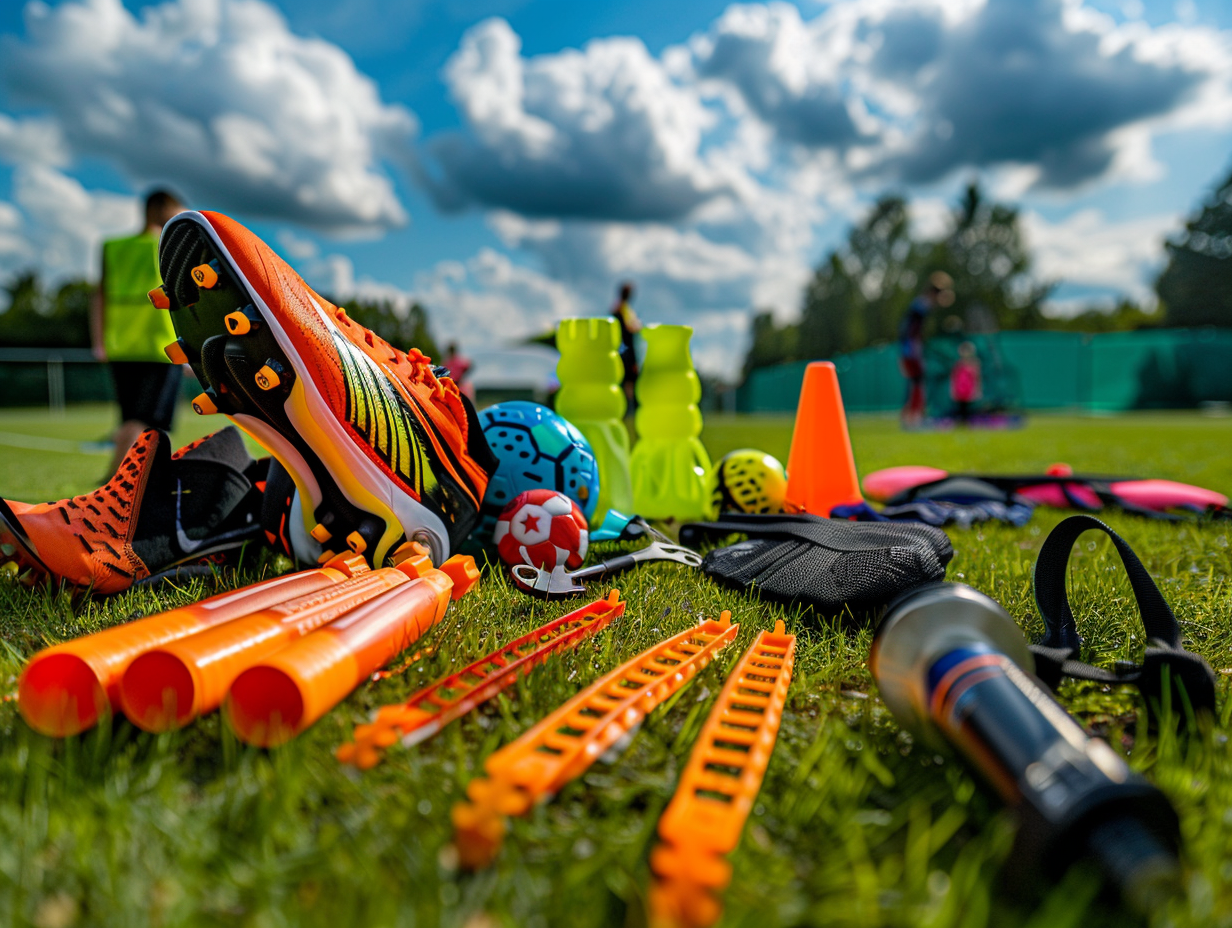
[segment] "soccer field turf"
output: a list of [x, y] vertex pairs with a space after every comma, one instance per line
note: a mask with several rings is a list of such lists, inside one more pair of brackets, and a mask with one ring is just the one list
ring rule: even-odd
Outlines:
[[[361, 776], [337, 765], [331, 753], [370, 712], [573, 607], [532, 601], [491, 575], [421, 642], [436, 648], [402, 673], [365, 686], [295, 742], [271, 752], [242, 747], [213, 716], [174, 734], [148, 736], [121, 720], [62, 743], [32, 734], [9, 697], [0, 707], [0, 923], [8, 925], [315, 925], [346, 926], [643, 925], [654, 827], [726, 672], [760, 630], [782, 617], [801, 640], [777, 747], [738, 851], [724, 907], [726, 925], [1077, 926], [1128, 923], [1080, 871], [1053, 890], [1017, 900], [998, 888], [1013, 821], [958, 760], [911, 742], [886, 711], [866, 670], [869, 630], [787, 611], [725, 590], [675, 565], [656, 565], [619, 578], [628, 611], [607, 630], [542, 667], [481, 709], [414, 749], [393, 748], [384, 763]], [[601, 762], [512, 827], [495, 867], [475, 875], [457, 870], [448, 813], [487, 756], [616, 664], [720, 609], [730, 609], [742, 632], [711, 666], [653, 714], [614, 763]], [[956, 469], [1030, 473], [1062, 460], [1082, 471], [1163, 477], [1232, 490], [1232, 420], [1170, 413], [1104, 418], [1038, 416], [1015, 432], [902, 433], [891, 419], [854, 419], [850, 429], [861, 472], [901, 463]], [[1132, 690], [1067, 683], [1061, 701], [1169, 794], [1180, 814], [1186, 849], [1186, 894], [1152, 920], [1156, 925], [1232, 925], [1232, 772], [1227, 685], [1220, 682], [1217, 725], [1186, 739], [1150, 739], [1137, 725], [1140, 706]], [[1134, 546], [1176, 612], [1188, 644], [1220, 671], [1232, 672], [1229, 524], [1168, 524], [1115, 515], [1107, 519]], [[56, 420], [41, 410], [0, 412], [0, 495], [25, 500], [49, 499], [94, 488], [108, 458], [74, 450], [110, 430], [107, 411], [83, 406]], [[91, 600], [0, 582], [0, 673], [10, 694], [25, 659], [43, 645], [198, 598], [217, 588], [198, 584]], [[1033, 639], [1042, 632], [1029, 587], [1038, 546], [1063, 514], [1042, 509], [1024, 530], [997, 526], [950, 532], [957, 553], [947, 575], [997, 597]], [[1144, 637], [1118, 558], [1105, 537], [1083, 536], [1073, 557], [1073, 604], [1095, 663], [1140, 657]], [[760, 447], [786, 460], [792, 422], [785, 418], [710, 417], [704, 438], [714, 456], [736, 447]], [[287, 564], [256, 553], [226, 584], [249, 582]], [[187, 441], [217, 424], [183, 415], [175, 438]]]

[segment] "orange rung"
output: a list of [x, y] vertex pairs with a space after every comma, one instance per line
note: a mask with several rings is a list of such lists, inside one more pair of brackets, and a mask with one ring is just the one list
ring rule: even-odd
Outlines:
[[327, 566], [269, 579], [194, 603], [127, 623], [45, 649], [33, 656], [19, 679], [18, 706], [27, 723], [39, 733], [56, 737], [69, 737], [93, 726], [104, 713], [120, 709], [121, 681], [130, 664], [142, 653], [288, 600], [311, 594], [369, 571], [362, 559], [352, 556], [332, 560]]
[[542, 626], [478, 660], [460, 671], [444, 677], [416, 693], [405, 702], [381, 707], [370, 724], [357, 726], [354, 732], [354, 741], [340, 746], [335, 753], [339, 761], [367, 770], [380, 762], [383, 750], [400, 740], [408, 748], [433, 736], [449, 723], [473, 710], [543, 662], [553, 653], [573, 645], [604, 628], [624, 612], [625, 604], [619, 600], [619, 592], [613, 589], [607, 598], [596, 601]]
[[657, 878], [650, 894], [651, 925], [703, 928], [717, 921], [723, 909], [717, 895], [730, 881], [730, 866], [722, 856], [734, 850], [755, 800], [774, 747], [794, 663], [796, 636], [784, 633], [784, 622], [778, 621], [773, 632], [762, 631], [731, 674], [698, 737], [676, 791], [657, 826], [662, 843], [652, 852], [650, 863]]
[[731, 623], [729, 612], [724, 611], [718, 621], [708, 620], [645, 651], [595, 682], [509, 745], [489, 757], [484, 765], [488, 777], [472, 780], [467, 789], [468, 800], [455, 804], [452, 815], [460, 863], [472, 869], [488, 865], [494, 859], [503, 838], [506, 816], [524, 814], [536, 801], [551, 795], [588, 768], [592, 762], [633, 730], [649, 712], [686, 684], [738, 633], [739, 626]]
[[[451, 600], [457, 600], [478, 585], [479, 571], [470, 555], [454, 555], [435, 570], [425, 557], [426, 566], [412, 580], [373, 599], [339, 619], [303, 637], [242, 672], [231, 686], [224, 709], [227, 720], [240, 740], [261, 747], [278, 746], [306, 729], [353, 691], [366, 678], [414, 642], [442, 619]], [[394, 570], [406, 569], [412, 562], [405, 559]]]

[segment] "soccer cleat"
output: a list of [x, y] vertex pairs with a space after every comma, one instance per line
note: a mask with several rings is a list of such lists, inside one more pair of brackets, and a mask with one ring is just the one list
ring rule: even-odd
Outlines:
[[42, 505], [0, 500], [0, 552], [16, 571], [30, 578], [55, 580], [107, 594], [120, 592], [139, 582], [209, 571], [226, 561], [259, 533], [262, 498], [267, 459], [255, 463], [248, 454], [237, 429], [227, 428], [171, 454], [167, 433], [146, 429], [129, 450], [115, 476], [95, 492]]
[[[407, 538], [427, 545], [435, 563], [442, 563], [470, 532], [495, 463], [471, 406], [451, 379], [438, 376], [427, 357], [413, 347], [405, 352], [393, 347], [310, 289], [264, 242], [235, 221], [216, 213], [184, 212], [166, 225], [160, 244], [160, 268], [170, 298], [173, 324], [191, 365], [212, 403], [270, 452], [294, 479], [306, 531], [322, 544], [362, 551], [377, 566]], [[195, 272], [205, 265], [217, 271], [217, 279], [209, 289], [200, 284]]]

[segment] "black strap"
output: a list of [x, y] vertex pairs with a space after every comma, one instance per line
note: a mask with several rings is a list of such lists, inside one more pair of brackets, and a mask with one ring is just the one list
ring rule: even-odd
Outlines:
[[[1031, 648], [1036, 660], [1037, 676], [1054, 690], [1064, 676], [1106, 683], [1134, 683], [1151, 702], [1161, 703], [1165, 689], [1170, 690], [1171, 703], [1182, 720], [1186, 703], [1195, 713], [1215, 710], [1215, 674], [1203, 658], [1182, 648], [1180, 630], [1174, 614], [1134, 551], [1113, 529], [1090, 515], [1075, 515], [1059, 523], [1044, 542], [1034, 568], [1034, 588], [1037, 605], [1046, 627], [1045, 639]], [[1109, 535], [1126, 569], [1146, 633], [1147, 645], [1142, 666], [1120, 661], [1114, 671], [1097, 668], [1075, 659], [1082, 643], [1066, 591], [1067, 566], [1073, 545], [1080, 535], [1093, 528]]]

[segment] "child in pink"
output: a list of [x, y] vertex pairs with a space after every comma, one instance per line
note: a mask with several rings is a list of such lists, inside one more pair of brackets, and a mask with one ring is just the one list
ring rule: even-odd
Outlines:
[[957, 408], [957, 417], [961, 423], [968, 424], [972, 414], [974, 403], [980, 399], [982, 394], [981, 369], [974, 344], [968, 341], [959, 345], [959, 356], [950, 373], [950, 392]]

